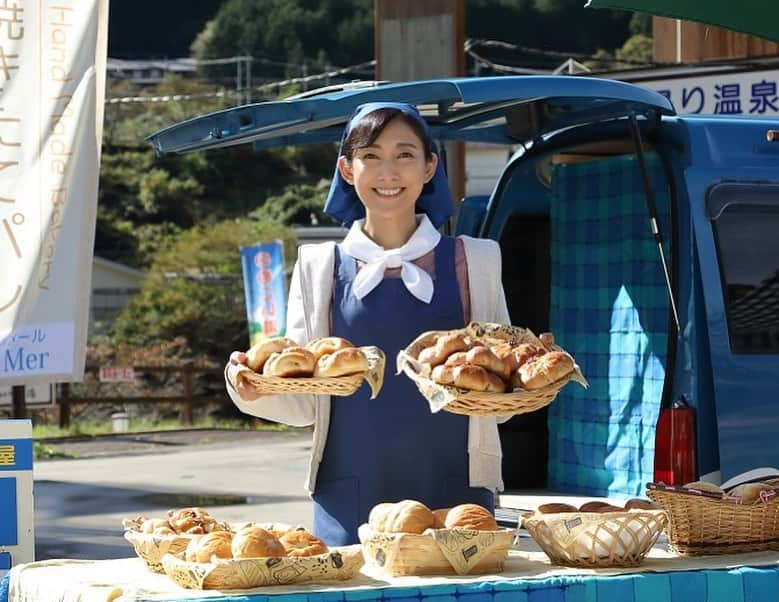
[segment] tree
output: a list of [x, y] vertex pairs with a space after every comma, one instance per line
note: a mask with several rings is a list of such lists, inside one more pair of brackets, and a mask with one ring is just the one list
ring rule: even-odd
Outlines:
[[277, 224], [245, 220], [227, 220], [211, 225], [197, 226], [180, 234], [157, 253], [147, 276], [142, 283], [140, 292], [118, 317], [112, 328], [112, 343], [118, 346], [146, 347], [183, 336], [193, 353], [225, 359], [231, 351], [248, 347], [248, 332], [238, 247], [281, 239], [285, 245], [285, 258], [295, 258], [295, 243], [291, 231]]
[[[200, 35], [195, 46], [196, 57], [202, 59], [224, 58], [235, 56], [253, 56], [258, 62], [251, 73], [273, 78], [302, 74], [304, 63], [319, 62], [318, 68], [325, 68], [327, 63], [346, 65], [371, 60], [373, 53], [373, 0], [226, 0], [205, 32]], [[208, 73], [214, 73], [215, 69], [209, 69]]]
[[289, 186], [282, 194], [267, 199], [266, 203], [250, 214], [250, 217], [263, 221], [265, 220], [289, 226], [298, 225], [340, 225], [334, 219], [324, 213], [324, 203], [331, 183], [327, 180], [321, 180], [317, 185], [302, 184]]
[[632, 36], [624, 43], [622, 47], [617, 49], [615, 53], [617, 59], [632, 64], [644, 63], [645, 64], [651, 64], [653, 60], [653, 41], [651, 37], [643, 34], [637, 34]]

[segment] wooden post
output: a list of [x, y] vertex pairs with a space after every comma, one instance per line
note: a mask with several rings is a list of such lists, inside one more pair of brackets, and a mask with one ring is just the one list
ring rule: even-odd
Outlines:
[[[422, 79], [461, 77], [465, 75], [465, 0], [374, 0], [376, 79], [398, 82]], [[447, 174], [454, 201], [457, 209], [466, 191], [465, 168], [465, 144], [461, 142], [448, 142], [446, 146]], [[454, 220], [451, 225], [454, 230]]]
[[70, 383], [61, 383], [60, 387], [59, 402], [59, 425], [61, 429], [66, 429], [70, 427], [71, 422], [71, 418], [70, 414], [71, 410], [70, 405]]
[[26, 398], [25, 385], [14, 385], [12, 389], [13, 419], [27, 419]]
[[192, 407], [191, 398], [193, 389], [192, 382], [192, 366], [185, 366], [181, 368], [182, 372], [183, 395], [188, 400], [184, 402], [183, 407], [182, 419], [185, 424], [190, 426], [193, 424]]

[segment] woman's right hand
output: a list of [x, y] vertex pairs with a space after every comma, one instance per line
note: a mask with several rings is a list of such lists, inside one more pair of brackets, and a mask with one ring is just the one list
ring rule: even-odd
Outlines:
[[237, 369], [239, 365], [248, 365], [248, 357], [245, 352], [235, 351], [230, 354], [227, 376], [230, 383], [239, 395], [243, 401], [252, 401], [264, 395], [258, 388], [242, 379], [238, 383], [236, 380]]

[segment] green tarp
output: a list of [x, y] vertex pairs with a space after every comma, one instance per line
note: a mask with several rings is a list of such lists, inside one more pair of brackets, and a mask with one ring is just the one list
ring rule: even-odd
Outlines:
[[586, 6], [596, 8], [622, 9], [643, 12], [658, 16], [695, 21], [725, 28], [752, 35], [779, 43], [779, 0], [741, 0], [737, 3], [730, 0], [588, 0]]

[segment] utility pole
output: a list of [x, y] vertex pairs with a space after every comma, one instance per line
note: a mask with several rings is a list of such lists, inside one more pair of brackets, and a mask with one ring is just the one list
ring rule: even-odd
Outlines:
[[[400, 82], [410, 80], [465, 76], [465, 0], [374, 0], [376, 79]], [[452, 195], [457, 206], [465, 194], [465, 145], [460, 142], [449, 142], [441, 149], [446, 158], [446, 168]]]

